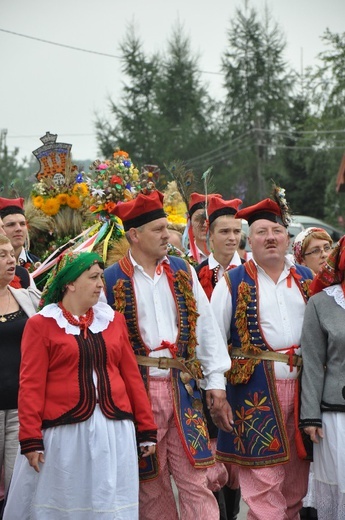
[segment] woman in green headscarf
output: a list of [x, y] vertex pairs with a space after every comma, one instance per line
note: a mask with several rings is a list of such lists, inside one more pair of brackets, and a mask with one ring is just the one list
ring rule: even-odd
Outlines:
[[23, 334], [19, 400], [20, 448], [4, 514], [4, 520], [43, 520], [54, 519], [93, 520], [97, 518], [104, 520], [132, 520], [138, 518], [138, 465], [137, 446], [144, 457], [154, 452], [156, 439], [156, 427], [149, 402], [128, 337], [124, 317], [99, 300], [103, 285], [103, 264], [98, 254], [82, 252], [63, 255], [52, 272], [42, 295], [40, 312], [28, 321]]

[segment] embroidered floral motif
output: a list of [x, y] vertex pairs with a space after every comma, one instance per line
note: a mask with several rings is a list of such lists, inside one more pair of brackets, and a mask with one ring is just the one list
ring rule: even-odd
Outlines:
[[[244, 401], [245, 405], [235, 412], [234, 429], [235, 436], [234, 443], [236, 451], [245, 454], [246, 452], [245, 443], [247, 447], [249, 455], [255, 452], [260, 455], [271, 452], [278, 452], [281, 447], [281, 442], [278, 437], [277, 424], [272, 425], [272, 415], [265, 412], [271, 412], [271, 406], [267, 405], [267, 396], [261, 396], [258, 392], [254, 392]], [[242, 442], [246, 437], [246, 443]]]
[[297, 285], [300, 289], [305, 300], [308, 301], [308, 300], [311, 295], [310, 289], [310, 285], [312, 281], [311, 279], [302, 279], [302, 275], [298, 274], [296, 269], [295, 267], [291, 267], [290, 271], [290, 275], [295, 279]]
[[139, 462], [139, 468], [141, 469], [145, 469], [149, 466], [148, 465], [146, 458], [140, 458], [138, 462]]
[[196, 423], [197, 421], [198, 415], [195, 411], [188, 407], [187, 412], [184, 413], [184, 414], [186, 418], [186, 423], [188, 426], [192, 424], [193, 422]]
[[301, 287], [306, 299], [308, 300], [310, 297], [311, 296], [310, 287], [312, 280], [313, 279], [307, 279], [300, 282]]
[[192, 409], [188, 407], [188, 409], [184, 411], [185, 423], [189, 427], [186, 430], [186, 435], [189, 441], [189, 450], [194, 457], [201, 448], [203, 450], [207, 447], [209, 450], [211, 448], [210, 441], [208, 433], [206, 424], [202, 417]]
[[238, 436], [236, 436], [234, 441], [235, 447], [236, 445], [236, 450], [242, 453], [243, 454], [245, 454], [245, 449], [242, 441], [240, 437]]
[[245, 404], [246, 404], [252, 408], [247, 409], [247, 413], [252, 413], [257, 410], [260, 411], [269, 411], [270, 407], [263, 404], [267, 401], [267, 397], [265, 396], [261, 399], [260, 400], [258, 392], [254, 392], [253, 399], [252, 401], [248, 400], [245, 400]]

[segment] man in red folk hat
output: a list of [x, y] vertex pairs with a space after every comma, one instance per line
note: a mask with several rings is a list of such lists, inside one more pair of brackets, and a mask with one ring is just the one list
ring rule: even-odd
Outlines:
[[24, 198], [10, 199], [0, 197], [0, 220], [2, 232], [10, 239], [12, 246], [14, 250], [17, 264], [15, 280], [10, 284], [17, 288], [26, 288], [30, 286], [35, 287], [35, 283], [27, 271], [33, 263], [39, 262], [39, 258], [24, 248], [28, 238], [28, 230], [24, 210]]
[[239, 199], [225, 200], [218, 196], [210, 196], [207, 212], [208, 216], [209, 227], [208, 231], [211, 250], [210, 256], [195, 268], [199, 279], [209, 299], [210, 299], [215, 286], [225, 271], [231, 267], [236, 267], [241, 264], [241, 260], [237, 251], [241, 237], [241, 220], [234, 218], [237, 211], [242, 201]]
[[[195, 192], [190, 195], [189, 201], [188, 218], [188, 226], [189, 248], [188, 256], [192, 258], [196, 264], [199, 264], [208, 258], [209, 252], [207, 245], [207, 230], [206, 203], [206, 196]], [[222, 197], [217, 194], [207, 196], [207, 200], [208, 204], [213, 197]]]
[[[206, 295], [198, 281], [195, 270], [183, 259], [173, 256], [167, 256], [169, 238], [168, 221], [163, 210], [163, 195], [157, 190], [148, 195], [140, 194], [133, 201], [117, 204], [113, 212], [122, 220], [130, 248], [128, 254], [118, 262], [107, 268], [104, 272], [108, 304], [125, 315], [131, 342], [151, 401], [158, 432], [157, 454], [140, 460], [140, 519], [183, 520], [207, 518], [214, 520], [219, 520], [219, 508], [216, 500], [206, 483], [206, 468], [214, 463], [207, 427], [204, 418], [200, 390], [197, 381], [201, 379], [206, 391], [207, 405], [217, 426], [232, 431], [232, 413], [225, 394], [224, 373], [230, 368], [230, 359]], [[178, 514], [171, 482], [172, 475], [179, 491], [180, 517]]]
[[301, 365], [300, 341], [303, 318], [308, 295], [306, 281], [313, 277], [309, 268], [293, 264], [287, 255], [289, 238], [287, 229], [288, 221], [282, 205], [270, 199], [265, 199], [257, 204], [238, 211], [235, 217], [247, 219], [249, 226], [249, 241], [254, 257], [241, 266], [226, 272], [213, 291], [211, 303], [224, 338], [231, 346], [232, 367], [228, 375], [227, 396], [234, 414], [235, 422], [233, 434], [219, 431], [217, 450], [217, 459], [238, 465], [242, 497], [249, 507], [249, 517], [259, 520], [298, 519], [303, 499], [307, 490], [309, 464], [304, 446], [298, 429], [295, 414], [298, 414], [298, 378]]
[[[209, 226], [208, 232], [211, 251], [210, 256], [195, 268], [200, 282], [209, 300], [214, 288], [226, 270], [239, 266], [242, 262], [237, 251], [241, 237], [241, 219], [235, 219], [235, 215], [242, 201], [239, 199], [225, 200], [221, 197], [210, 195], [207, 209]], [[235, 520], [239, 511], [240, 499], [240, 493], [237, 467], [233, 465], [225, 465], [218, 462], [215, 466], [208, 469], [208, 480], [210, 489], [214, 491], [220, 507], [220, 520]], [[206, 408], [205, 412], [212, 444], [215, 451], [218, 432]], [[226, 485], [219, 490], [220, 485], [225, 481]]]

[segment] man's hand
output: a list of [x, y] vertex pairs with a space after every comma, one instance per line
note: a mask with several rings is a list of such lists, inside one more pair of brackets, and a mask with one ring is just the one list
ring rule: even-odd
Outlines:
[[308, 435], [309, 435], [311, 440], [315, 443], [319, 443], [319, 438], [321, 438], [321, 440], [324, 436], [322, 428], [309, 426], [311, 427], [308, 427], [304, 428], [304, 432]]
[[210, 390], [206, 390], [206, 400], [207, 408], [209, 409], [211, 417], [215, 425], [219, 428], [230, 433], [233, 429], [233, 416], [231, 408], [227, 400], [225, 390], [218, 390], [212, 389]]
[[29, 452], [25, 454], [25, 455], [29, 462], [30, 466], [32, 466], [35, 470], [36, 472], [40, 472], [39, 463], [44, 463], [44, 455], [43, 453], [39, 453], [34, 451], [35, 452]]

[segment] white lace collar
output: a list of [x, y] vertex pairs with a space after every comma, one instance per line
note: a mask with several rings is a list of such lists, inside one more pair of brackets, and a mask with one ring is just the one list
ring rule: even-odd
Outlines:
[[323, 289], [323, 291], [327, 293], [330, 296], [334, 298], [335, 302], [345, 310], [345, 299], [343, 290], [341, 285], [337, 283], [337, 285], [330, 286]]
[[[94, 318], [92, 323], [89, 327], [92, 333], [96, 333], [101, 332], [107, 328], [110, 322], [114, 320], [115, 312], [107, 303], [99, 302], [93, 306], [94, 314]], [[80, 333], [80, 327], [70, 324], [63, 315], [62, 310], [55, 302], [44, 307], [39, 313], [40, 314], [45, 317], [49, 317], [55, 319], [59, 327], [65, 330], [66, 334], [79, 335]]]

